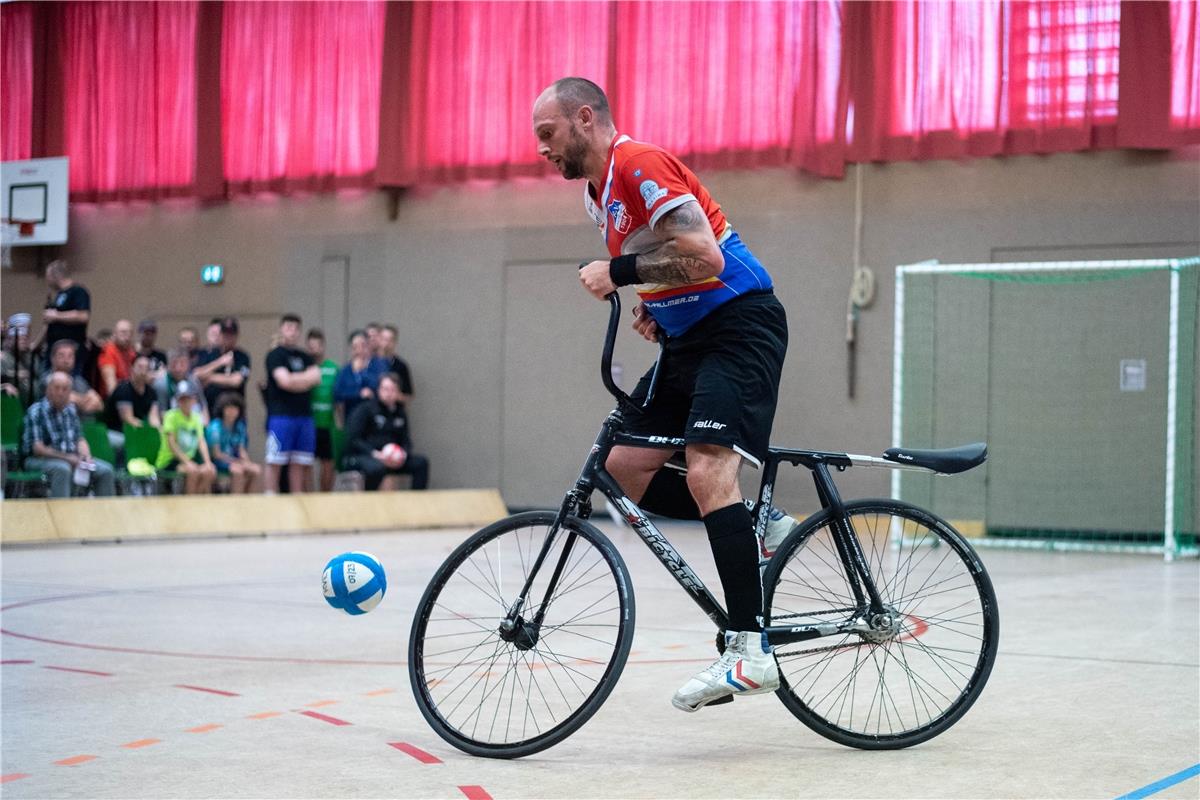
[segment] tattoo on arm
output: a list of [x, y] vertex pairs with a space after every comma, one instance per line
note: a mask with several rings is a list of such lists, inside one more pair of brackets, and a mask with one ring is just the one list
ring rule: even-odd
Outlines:
[[670, 286], [686, 285], [697, 281], [709, 274], [710, 267], [704, 260], [679, 251], [678, 242], [679, 235], [704, 230], [710, 223], [698, 204], [691, 200], [663, 215], [656, 228], [656, 233], [665, 239], [658, 247], [637, 257], [637, 276], [643, 283], [655, 283]]

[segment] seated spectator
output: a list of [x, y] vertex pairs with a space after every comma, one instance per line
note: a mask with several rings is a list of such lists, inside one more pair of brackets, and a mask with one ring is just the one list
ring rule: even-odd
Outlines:
[[188, 355], [192, 366], [194, 366], [199, 352], [198, 343], [198, 334], [195, 328], [190, 326], [186, 326], [179, 331], [177, 338], [177, 344], [176, 348], [185, 351]]
[[[188, 351], [180, 348], [171, 350], [166, 359], [167, 369], [152, 381], [160, 411], [164, 412], [176, 406], [176, 393], [178, 385], [184, 381], [199, 388], [199, 383], [190, 367], [191, 361]], [[209, 420], [209, 408], [202, 393], [197, 398], [198, 408], [206, 424]]]
[[334, 387], [334, 400], [343, 407], [343, 418], [348, 420], [357, 405], [364, 400], [373, 398], [380, 378], [385, 372], [385, 362], [371, 354], [369, 342], [366, 331], [356, 330], [350, 334], [351, 357], [338, 374]]
[[307, 350], [320, 371], [321, 379], [319, 384], [312, 389], [310, 397], [316, 434], [315, 457], [319, 465], [318, 486], [320, 491], [332, 491], [335, 481], [335, 466], [333, 462], [332, 432], [335, 423], [333, 389], [339, 369], [335, 361], [326, 357], [324, 332], [317, 328], [313, 328], [308, 331], [306, 339]]
[[[379, 380], [378, 397], [362, 401], [348, 420], [346, 428], [346, 455], [343, 461], [344, 469], [362, 471], [367, 490], [377, 490], [386, 475], [411, 474], [413, 490], [426, 489], [428, 485], [429, 463], [427, 457], [412, 452], [412, 446], [405, 409], [400, 402], [400, 380], [394, 373], [387, 373]], [[395, 455], [384, 451], [388, 447]], [[398, 451], [388, 446], [398, 446]]]
[[69, 399], [72, 386], [71, 375], [61, 372], [54, 372], [47, 384], [46, 396], [32, 405], [26, 412], [22, 441], [24, 452], [28, 454], [25, 464], [27, 469], [43, 471], [48, 477], [51, 498], [70, 497], [74, 472], [90, 483], [98, 496], [111, 496], [114, 492], [114, 477], [112, 465], [92, 457], [87, 443], [82, 435], [79, 417]]
[[207, 438], [210, 454], [219, 474], [231, 476], [231, 492], [235, 494], [246, 493], [257, 490], [257, 482], [262, 471], [260, 466], [252, 461], [247, 450], [248, 434], [244, 414], [245, 400], [237, 393], [227, 392], [219, 396], [213, 417], [206, 429]]
[[384, 360], [386, 371], [396, 373], [400, 380], [401, 396], [400, 401], [407, 406], [413, 395], [413, 388], [409, 368], [405, 361], [398, 357], [396, 352], [398, 337], [398, 328], [392, 324], [387, 324], [380, 329], [380, 344], [379, 357]]
[[133, 344], [133, 324], [127, 320], [118, 320], [114, 326], [111, 341], [105, 344], [99, 355], [98, 362], [102, 382], [98, 388], [102, 396], [107, 398], [113, 394], [119, 384], [129, 378], [132, 364], [137, 352]]
[[136, 429], [146, 425], [161, 429], [161, 417], [156, 395], [149, 383], [149, 360], [142, 355], [134, 359], [129, 380], [122, 382], [108, 399], [106, 406], [106, 422], [109, 428], [109, 440], [117, 450], [124, 447], [123, 425], [127, 424]]
[[[251, 371], [251, 361], [249, 355], [237, 346], [239, 331], [238, 321], [232, 317], [227, 317], [215, 322], [218, 334], [219, 346], [204, 351], [199, 355], [195, 369], [195, 375], [201, 382], [208, 408], [214, 407], [217, 397], [225, 391], [234, 391], [244, 398], [247, 381]], [[210, 324], [210, 339], [214, 325]]]
[[146, 356], [150, 359], [152, 376], [157, 377], [165, 371], [167, 358], [164, 352], [155, 348], [157, 333], [157, 323], [151, 319], [145, 319], [138, 324], [138, 340], [137, 354]]
[[196, 402], [199, 389], [183, 381], [176, 389], [178, 406], [167, 411], [163, 420], [161, 444], [155, 467], [161, 470], [175, 470], [185, 473], [185, 494], [208, 494], [217, 474], [206, 443], [204, 423], [198, 410]]
[[35, 357], [29, 348], [28, 328], [19, 329], [12, 327], [11, 321], [5, 332], [3, 349], [0, 353], [0, 382], [4, 386], [3, 391], [8, 394], [18, 396], [24, 403], [31, 404], [33, 400], [33, 391], [44, 370], [42, 359]]
[[[72, 376], [72, 385], [69, 399], [75, 406], [80, 416], [84, 418], [93, 418], [103, 410], [103, 402], [98, 393], [92, 389], [84, 378], [74, 373], [77, 345], [73, 340], [63, 339], [54, 343], [51, 349], [51, 367], [53, 371], [65, 373]], [[39, 395], [45, 395], [48, 383], [53, 373], [48, 373], [40, 380]]]

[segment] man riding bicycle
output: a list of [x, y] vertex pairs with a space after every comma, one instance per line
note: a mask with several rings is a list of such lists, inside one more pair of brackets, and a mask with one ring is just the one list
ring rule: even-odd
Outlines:
[[[558, 80], [539, 95], [532, 112], [539, 155], [554, 164], [566, 180], [585, 178], [584, 206], [603, 236], [612, 259], [586, 263], [578, 273], [585, 289], [600, 300], [621, 286], [634, 285], [641, 301], [634, 309], [634, 329], [649, 341], [666, 335], [659, 386], [651, 408], [627, 414], [628, 429], [636, 433], [683, 436], [686, 442], [686, 485], [665, 467], [670, 451], [614, 446], [605, 466], [629, 497], [644, 509], [677, 518], [703, 519], [726, 600], [729, 619], [724, 656], [685, 684], [671, 700], [676, 707], [689, 712], [736, 695], [774, 691], [779, 685], [778, 667], [762, 630], [762, 589], [753, 519], [742, 498], [737, 476], [744, 460], [760, 466], [767, 453], [787, 339], [785, 311], [774, 295], [770, 276], [740, 239], [717, 204], [689, 168], [664, 150], [617, 133], [604, 92], [589, 80], [571, 77]], [[640, 406], [650, 384], [647, 373], [631, 396]], [[774, 526], [785, 533], [792, 520], [783, 516]]]

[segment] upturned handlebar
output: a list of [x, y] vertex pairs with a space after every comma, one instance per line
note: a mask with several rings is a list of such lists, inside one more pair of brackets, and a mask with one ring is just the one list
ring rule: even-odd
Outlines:
[[[610, 302], [610, 314], [602, 353], [601, 376], [604, 386], [620, 405], [635, 409], [639, 408], [632, 398], [617, 386], [612, 374], [612, 361], [616, 338], [619, 327], [621, 311], [621, 304], [618, 292], [614, 291], [605, 297]], [[643, 411], [653, 402], [663, 359], [663, 351], [665, 347], [665, 336], [658, 334], [659, 356], [655, 363], [646, 397], [640, 407]]]

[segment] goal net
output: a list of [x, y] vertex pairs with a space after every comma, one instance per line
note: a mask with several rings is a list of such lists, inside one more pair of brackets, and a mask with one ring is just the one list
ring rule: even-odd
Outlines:
[[1196, 417], [1200, 410], [1196, 378], [1200, 258], [1182, 259], [986, 264], [915, 264], [896, 267], [893, 445], [913, 448], [950, 446], [986, 440], [990, 457], [984, 466], [950, 480], [909, 472], [893, 472], [892, 496], [933, 509], [981, 544], [1069, 549], [1154, 551], [1170, 558], [1198, 553]]

